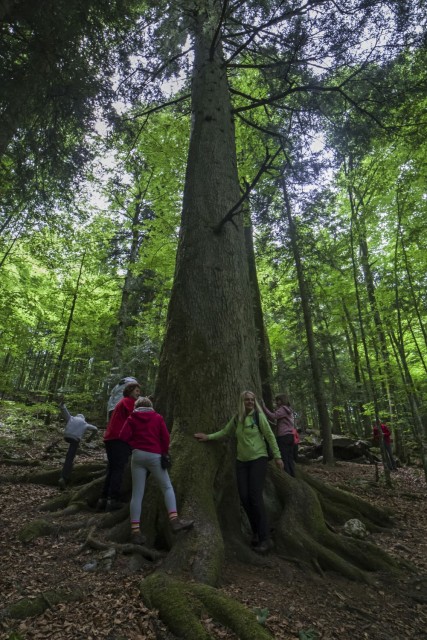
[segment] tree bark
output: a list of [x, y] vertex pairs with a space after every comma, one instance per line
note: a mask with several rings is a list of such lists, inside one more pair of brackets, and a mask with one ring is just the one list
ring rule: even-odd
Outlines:
[[195, 519], [195, 533], [188, 535], [178, 549], [173, 549], [168, 557], [168, 564], [176, 568], [192, 558], [192, 573], [198, 580], [212, 584], [218, 581], [223, 551], [223, 540], [219, 524], [231, 531], [240, 531], [239, 508], [229, 448], [219, 445], [203, 447], [193, 439], [193, 433], [199, 431], [214, 432], [235, 412], [239, 393], [246, 389], [260, 390], [255, 325], [241, 210], [219, 232], [214, 231], [240, 198], [235, 148], [234, 127], [227, 78], [221, 46], [211, 47], [220, 16], [199, 9], [192, 26], [194, 41], [194, 64], [192, 82], [192, 121], [181, 225], [174, 280], [168, 312], [166, 333], [160, 360], [158, 380], [155, 393], [156, 406], [172, 429], [172, 452], [177, 461], [172, 472], [174, 485], [180, 498], [180, 510]]
[[333, 464], [334, 461], [330, 420], [323, 387], [321, 370], [317, 354], [311, 313], [306, 283], [296, 235], [296, 231], [286, 186], [284, 178], [282, 178], [282, 190], [284, 198], [286, 215], [288, 220], [290, 237], [296, 268], [302, 307], [312, 374], [313, 384], [313, 389], [319, 418], [319, 422], [322, 439], [323, 457], [324, 464]]

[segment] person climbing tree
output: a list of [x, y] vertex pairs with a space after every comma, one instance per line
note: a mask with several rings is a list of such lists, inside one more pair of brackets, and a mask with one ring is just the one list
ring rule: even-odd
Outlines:
[[168, 513], [171, 528], [175, 532], [192, 528], [194, 520], [186, 520], [178, 517], [175, 494], [164, 461], [169, 449], [170, 436], [162, 416], [154, 411], [151, 400], [146, 397], [139, 397], [135, 403], [135, 409], [125, 422], [120, 433], [120, 439], [127, 443], [132, 449], [131, 467], [132, 477], [132, 496], [130, 504], [131, 541], [136, 544], [145, 544], [146, 539], [140, 530], [140, 520], [146, 480], [148, 472], [152, 474], [161, 488]]
[[87, 423], [83, 414], [79, 414], [72, 416], [65, 405], [62, 401], [59, 406], [66, 423], [64, 434], [64, 439], [69, 445], [60, 477], [58, 483], [61, 490], [65, 489], [69, 481], [72, 472], [73, 464], [80, 442], [87, 430], [94, 434], [98, 431], [97, 427]]

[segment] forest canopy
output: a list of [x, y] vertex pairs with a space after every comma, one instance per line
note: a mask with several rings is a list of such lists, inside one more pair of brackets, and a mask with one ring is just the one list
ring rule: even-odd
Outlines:
[[[0, 316], [2, 370], [0, 380], [1, 395], [44, 403], [57, 391], [95, 415], [102, 416], [108, 389], [120, 373], [136, 375], [148, 393], [154, 391], [172, 286], [178, 240], [184, 234], [180, 218], [193, 160], [188, 154], [190, 130], [195, 126], [195, 93], [199, 26], [212, 35], [208, 59], [220, 56], [230, 104], [235, 128], [235, 160], [239, 190], [211, 223], [219, 236], [241, 222], [252, 230], [271, 368], [261, 375], [263, 388], [285, 389], [293, 400], [301, 426], [367, 436], [373, 419], [380, 414], [393, 424], [400, 457], [425, 437], [426, 353], [425, 177], [426, 75], [423, 6], [415, 2], [367, 3], [285, 2], [109, 2], [46, 2], [42, 7], [25, 0], [1, 4], [1, 183], [2, 187], [0, 276], [3, 283]], [[193, 179], [208, 181], [209, 163]], [[200, 86], [200, 101], [209, 101], [209, 88]], [[212, 154], [220, 160], [230, 150], [223, 147]], [[247, 372], [247, 383], [257, 384], [257, 374]], [[212, 151], [219, 139], [211, 138]]]

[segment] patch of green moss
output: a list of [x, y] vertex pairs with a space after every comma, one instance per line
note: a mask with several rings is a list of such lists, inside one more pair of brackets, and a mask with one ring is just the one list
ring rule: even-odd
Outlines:
[[54, 528], [52, 524], [45, 520], [35, 520], [28, 523], [22, 528], [18, 534], [18, 538], [21, 542], [26, 543], [31, 542], [40, 537], [45, 536], [51, 534]]
[[73, 591], [48, 591], [40, 594], [35, 598], [24, 598], [0, 612], [0, 618], [7, 618], [22, 619], [39, 615], [43, 613], [48, 608], [62, 602], [69, 602], [81, 599], [84, 595], [83, 590], [77, 589]]

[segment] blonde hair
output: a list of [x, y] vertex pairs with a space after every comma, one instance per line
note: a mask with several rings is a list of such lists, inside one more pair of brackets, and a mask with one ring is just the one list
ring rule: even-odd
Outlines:
[[147, 397], [140, 397], [136, 400], [135, 404], [135, 408], [142, 407], [153, 407], [153, 404], [151, 400]]
[[245, 390], [240, 394], [238, 408], [238, 421], [243, 423], [246, 416], [246, 411], [244, 403], [245, 395], [250, 394], [254, 399], [254, 408], [258, 413], [262, 413], [262, 409], [257, 400], [255, 393], [249, 390]]

